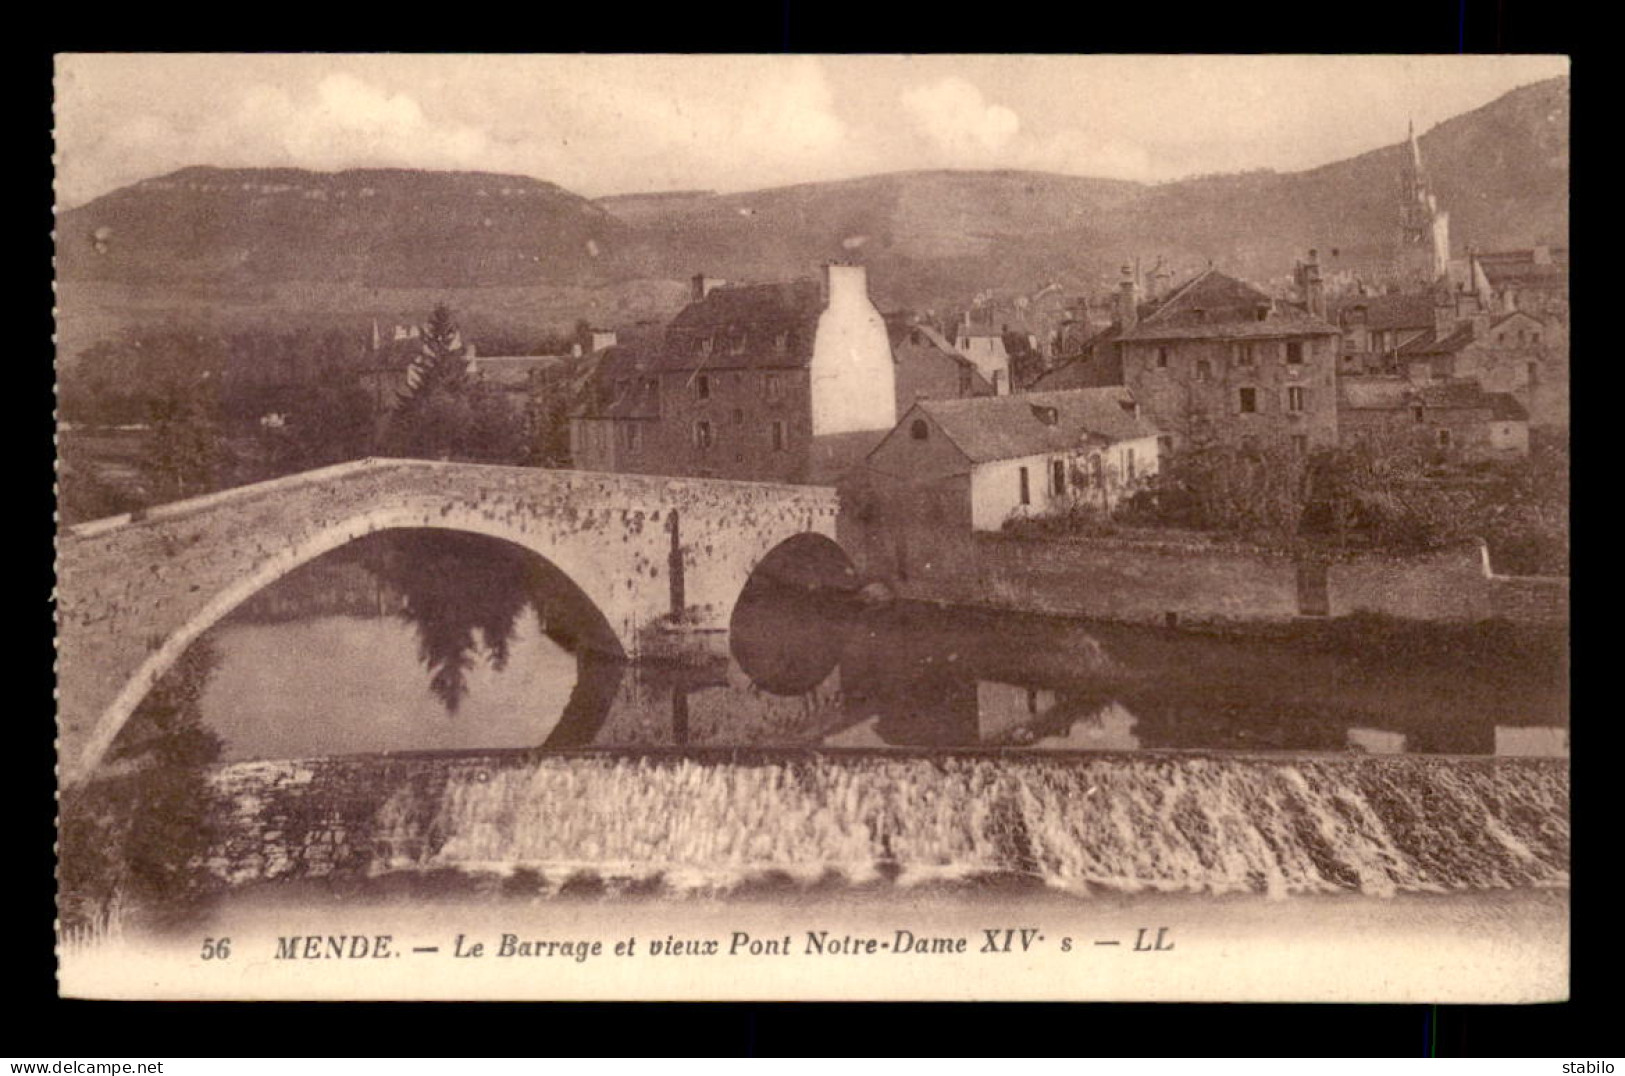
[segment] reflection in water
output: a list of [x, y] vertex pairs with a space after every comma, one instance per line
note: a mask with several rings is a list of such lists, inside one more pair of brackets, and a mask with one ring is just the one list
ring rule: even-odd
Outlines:
[[[717, 746], [931, 751], [985, 747], [1023, 752], [1131, 752], [1143, 749], [1294, 753], [1568, 755], [1565, 639], [1560, 635], [1490, 626], [1416, 629], [1349, 621], [1255, 639], [908, 606], [866, 610], [849, 598], [753, 581], [731, 621], [731, 656], [700, 665], [625, 664], [603, 617], [568, 579], [536, 556], [490, 539], [424, 530], [380, 533], [318, 559], [247, 601], [195, 644], [149, 695], [113, 744], [98, 780], [64, 800], [61, 827], [62, 920], [70, 930], [107, 930], [122, 902], [151, 900], [173, 916], [211, 894], [220, 820], [242, 822], [242, 803], [219, 806], [206, 773], [215, 761], [312, 758], [390, 752], [634, 750]], [[699, 782], [717, 811], [737, 803], [734, 780], [680, 758], [666, 771], [629, 762], [607, 810], [581, 792], [580, 774], [623, 762], [525, 759], [487, 786], [483, 763], [471, 767], [444, 803], [430, 780], [402, 800], [401, 834], [431, 858], [462, 848], [471, 859], [563, 840], [563, 861], [603, 854], [605, 833], [626, 831], [632, 848], [665, 849], [666, 808], [676, 810]], [[1099, 834], [1060, 832], [1080, 820], [1052, 811], [1046, 837], [1015, 799], [1000, 798], [969, 811], [966, 823], [1003, 869], [1032, 871], [1035, 839], [1087, 858], [1100, 852]], [[816, 803], [807, 817], [832, 827], [822, 842], [894, 859], [915, 815], [865, 834]], [[1278, 823], [1275, 799], [1250, 807], [1252, 761], [1201, 777], [1224, 786], [1197, 806]], [[235, 869], [269, 872], [266, 832], [253, 832], [249, 851], [227, 850]], [[332, 870], [331, 844], [304, 840], [290, 850], [311, 873]], [[1160, 803], [1161, 770], [1127, 765], [1135, 796]], [[323, 804], [298, 822], [308, 832], [355, 829]], [[877, 810], [897, 810], [898, 783], [882, 773], [872, 786]], [[623, 805], [663, 780], [667, 806], [627, 812]], [[773, 839], [797, 850], [805, 827], [787, 815]], [[796, 780], [775, 785], [772, 795], [824, 795]], [[286, 844], [295, 830], [280, 816], [265, 828]], [[586, 812], [592, 824], [559, 826], [560, 810]], [[975, 766], [1032, 767], [1032, 761], [979, 759]], [[916, 848], [915, 862], [941, 861], [940, 847]], [[1066, 796], [1035, 775], [1032, 795]], [[1348, 803], [1336, 781], [1328, 782], [1326, 803]], [[882, 770], [899, 760], [842, 760]], [[1111, 770], [1120, 760], [1097, 758], [1079, 764]], [[804, 754], [792, 766], [834, 766]], [[1369, 788], [1374, 803], [1405, 805]], [[1111, 810], [1140, 810], [1116, 797]]]
[[866, 610], [844, 595], [753, 580], [735, 608], [729, 657], [707, 665], [628, 665], [601, 652], [615, 649], [607, 624], [576, 586], [540, 557], [492, 539], [439, 531], [399, 531], [372, 536], [309, 564], [247, 602], [205, 637], [220, 666], [195, 703], [226, 759], [303, 757], [385, 751], [525, 748], [545, 750], [726, 746], [961, 748], [982, 746], [1054, 751], [1162, 749], [1462, 754], [1566, 754], [1566, 669], [1563, 642], [1485, 628], [1403, 630], [1354, 622], [1260, 640], [909, 606]]

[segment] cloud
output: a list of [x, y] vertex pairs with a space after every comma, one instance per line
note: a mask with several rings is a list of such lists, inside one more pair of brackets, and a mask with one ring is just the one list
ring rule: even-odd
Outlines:
[[905, 112], [915, 124], [937, 147], [957, 156], [968, 154], [979, 157], [1001, 151], [1021, 130], [1020, 119], [1014, 111], [1004, 106], [988, 103], [977, 85], [957, 76], [949, 76], [928, 84], [911, 88], [902, 92], [900, 100]]
[[181, 124], [161, 115], [142, 112], [112, 124], [92, 137], [83, 128], [59, 123], [59, 189], [66, 204], [100, 191], [86, 190], [92, 183], [127, 182], [189, 165], [250, 166], [283, 165], [325, 170], [370, 166], [481, 167], [502, 156], [493, 152], [487, 134], [474, 126], [433, 119], [412, 95], [387, 89], [345, 72], [326, 75], [303, 93], [266, 83], [248, 84], [208, 113]]

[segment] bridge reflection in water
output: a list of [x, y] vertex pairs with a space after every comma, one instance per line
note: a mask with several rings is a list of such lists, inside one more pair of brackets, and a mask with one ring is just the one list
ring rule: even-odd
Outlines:
[[204, 638], [219, 659], [199, 696], [202, 724], [221, 737], [223, 759], [307, 757], [351, 753], [449, 750], [727, 747], [1132, 749], [1271, 750], [1446, 754], [1566, 754], [1566, 695], [1561, 644], [1544, 654], [1522, 646], [1517, 664], [1444, 652], [1385, 657], [1316, 640], [1237, 640], [1141, 628], [916, 608], [866, 610], [849, 593], [809, 588], [820, 549], [806, 563], [765, 564], [737, 603], [730, 630], [731, 656], [699, 664], [626, 663], [613, 659], [613, 637], [594, 604], [557, 569], [523, 549], [474, 535], [406, 530], [373, 535], [320, 558], [251, 598]]
[[[1377, 754], [1567, 756], [1565, 640], [1470, 629], [1428, 647], [1400, 637], [1384, 649], [1358, 633], [1252, 640], [927, 608], [862, 609], [851, 595], [812, 589], [787, 565], [754, 577], [733, 612], [730, 656], [701, 665], [630, 664], [606, 654], [603, 617], [568, 579], [530, 552], [481, 536], [410, 530], [376, 534], [321, 557], [253, 597], [199, 640], [138, 708], [85, 793], [64, 811], [64, 901], [92, 904], [118, 884], [170, 901], [228, 880], [522, 864], [644, 854], [649, 877], [679, 869], [710, 884], [747, 868], [840, 872], [979, 870], [1078, 880], [1146, 870], [1169, 884], [1250, 888], [1436, 884], [1450, 853], [1424, 867], [1367, 830], [1382, 810], [1401, 809], [1404, 840], [1441, 841], [1449, 812], [1494, 813], [1496, 802], [1541, 805], [1505, 848], [1462, 847], [1461, 880], [1566, 880], [1566, 767], [1456, 769], [1444, 758], [1414, 770], [1381, 770]], [[1295, 796], [1360, 847], [1328, 849], [1279, 810]], [[1126, 824], [1146, 847], [1108, 853], [1096, 846]], [[722, 816], [760, 836], [721, 831], [683, 844]], [[101, 849], [118, 846], [125, 861], [113, 883]]]

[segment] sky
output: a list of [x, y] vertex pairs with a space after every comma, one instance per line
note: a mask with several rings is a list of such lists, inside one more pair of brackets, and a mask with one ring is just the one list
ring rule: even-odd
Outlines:
[[1027, 169], [1150, 182], [1266, 167], [1285, 172], [1313, 167], [1400, 141], [1411, 118], [1419, 133], [1520, 86], [1568, 72], [1567, 58], [1522, 56], [855, 56], [133, 55], [61, 55], [56, 68], [56, 162], [58, 203], [73, 207], [125, 184], [188, 166], [403, 167], [518, 173], [550, 181], [586, 197], [680, 189], [742, 190], [914, 169]]

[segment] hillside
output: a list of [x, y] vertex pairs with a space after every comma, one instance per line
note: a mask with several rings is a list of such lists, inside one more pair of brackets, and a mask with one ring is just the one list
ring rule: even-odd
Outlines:
[[[985, 287], [1033, 289], [1054, 281], [1068, 290], [1110, 287], [1125, 259], [1162, 257], [1179, 270], [1211, 262], [1260, 280], [1284, 275], [1305, 250], [1314, 246], [1351, 264], [1385, 259], [1396, 237], [1399, 178], [1405, 147], [1396, 144], [1306, 172], [1221, 175], [1150, 185], [1033, 173], [941, 172], [906, 173], [737, 194], [600, 200], [667, 256], [664, 269], [673, 276], [699, 268], [725, 276], [772, 278], [795, 274], [827, 257], [856, 256], [870, 264], [875, 288], [897, 305], [926, 305], [939, 297], [962, 301]], [[1568, 174], [1568, 79], [1556, 79], [1525, 87], [1426, 132], [1420, 139], [1426, 168], [1452, 221], [1454, 252], [1566, 242]]]
[[[324, 174], [297, 170], [192, 168], [123, 188], [59, 216], [60, 341], [65, 351], [129, 323], [179, 319], [220, 325], [304, 315], [323, 320], [423, 317], [431, 297], [446, 299], [463, 312], [470, 328], [535, 333], [568, 327], [578, 317], [609, 324], [670, 314], [682, 300], [681, 282], [701, 271], [731, 279], [772, 280], [808, 275], [821, 260], [848, 256], [870, 265], [872, 288], [882, 307], [949, 308], [988, 288], [1032, 291], [1054, 282], [1068, 293], [1108, 289], [1125, 259], [1164, 257], [1177, 272], [1211, 262], [1260, 281], [1283, 276], [1306, 248], [1335, 249], [1343, 263], [1380, 260], [1394, 239], [1401, 143], [1305, 172], [1212, 176], [1154, 185], [1027, 172], [910, 172], [733, 194], [693, 191], [587, 200], [539, 179], [488, 174], [377, 170]], [[1451, 220], [1455, 252], [1567, 241], [1569, 80], [1555, 79], [1519, 89], [1422, 135], [1425, 164]]]
[[460, 288], [595, 279], [602, 261], [621, 245], [629, 229], [603, 209], [552, 184], [524, 176], [402, 170], [360, 170], [323, 174], [294, 169], [224, 169], [195, 167], [126, 187], [60, 215], [58, 233], [59, 274], [62, 279], [155, 283], [259, 284], [290, 280], [342, 282], [372, 287]]

